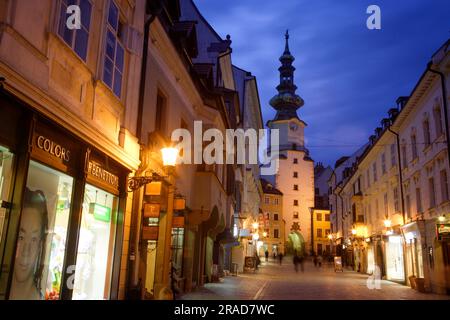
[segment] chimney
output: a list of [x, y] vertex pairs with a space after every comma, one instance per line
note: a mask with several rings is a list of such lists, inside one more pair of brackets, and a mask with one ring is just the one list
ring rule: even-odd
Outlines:
[[371, 135], [369, 138], [370, 141], [372, 145], [374, 144], [377, 137], [375, 135]]
[[380, 137], [381, 134], [383, 130], [381, 127], [377, 127], [375, 130], [376, 136], [377, 138]]

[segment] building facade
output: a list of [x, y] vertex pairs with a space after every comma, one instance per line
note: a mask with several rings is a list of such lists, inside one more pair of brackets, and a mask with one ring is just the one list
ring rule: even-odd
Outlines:
[[267, 250], [270, 257], [274, 257], [280, 254], [285, 254], [285, 222], [283, 218], [283, 194], [270, 183], [267, 180], [261, 179], [261, 182], [264, 194], [261, 204], [261, 209], [263, 217], [263, 221], [259, 226], [261, 236], [260, 238], [262, 242], [258, 254], [263, 256]]
[[0, 247], [0, 299], [120, 299], [124, 297], [127, 274], [132, 195], [127, 188], [128, 177], [139, 167], [139, 145], [136, 136], [136, 121], [141, 60], [139, 44], [130, 40], [143, 32], [145, 2], [88, 1], [75, 1], [82, 8], [81, 27], [72, 31], [65, 23], [69, 17], [66, 1], [41, 1], [38, 7], [30, 1], [9, 1], [0, 3], [0, 74], [2, 78], [0, 112], [0, 119], [8, 119], [0, 128], [0, 172], [1, 176]]
[[448, 246], [448, 182], [447, 177], [449, 168], [448, 155], [448, 144], [445, 139], [448, 132], [448, 94], [448, 75], [449, 55], [447, 42], [434, 55], [409, 97], [400, 97], [397, 101], [397, 107], [389, 110], [389, 114], [370, 138], [370, 142], [356, 162], [344, 169], [345, 174], [341, 184], [333, 185], [333, 194], [342, 200], [343, 207], [341, 213], [337, 209], [337, 233], [342, 236], [344, 249], [342, 254], [348, 257], [347, 261], [358, 271], [372, 273], [376, 271], [389, 280], [400, 282], [423, 291], [449, 294]]

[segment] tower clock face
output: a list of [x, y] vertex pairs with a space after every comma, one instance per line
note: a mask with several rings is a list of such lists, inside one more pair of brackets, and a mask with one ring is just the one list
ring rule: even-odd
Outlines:
[[294, 123], [291, 123], [290, 126], [290, 130], [295, 131], [297, 131], [298, 127], [298, 125]]

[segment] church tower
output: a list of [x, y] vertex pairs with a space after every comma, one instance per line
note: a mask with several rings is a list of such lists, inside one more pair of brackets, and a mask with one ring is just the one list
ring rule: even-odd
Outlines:
[[267, 123], [269, 129], [279, 129], [280, 145], [280, 155], [278, 171], [274, 179], [276, 187], [283, 193], [283, 218], [286, 222], [285, 229], [286, 252], [303, 251], [306, 255], [311, 253], [311, 213], [310, 208], [314, 208], [314, 164], [305, 145], [304, 134], [306, 123], [299, 118], [296, 110], [304, 105], [303, 99], [296, 93], [297, 87], [294, 80], [294, 74], [295, 68], [292, 64], [295, 59], [289, 48], [289, 34], [286, 30], [285, 39], [285, 49], [280, 59], [281, 65], [278, 70], [280, 74], [280, 83], [276, 88], [278, 92], [270, 101], [270, 105], [276, 110], [275, 118]]

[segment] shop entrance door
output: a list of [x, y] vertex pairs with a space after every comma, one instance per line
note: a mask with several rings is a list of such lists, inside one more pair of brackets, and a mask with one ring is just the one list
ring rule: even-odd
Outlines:
[[388, 280], [403, 282], [405, 279], [404, 271], [403, 250], [403, 245], [400, 236], [390, 236], [388, 242], [386, 242], [386, 275]]

